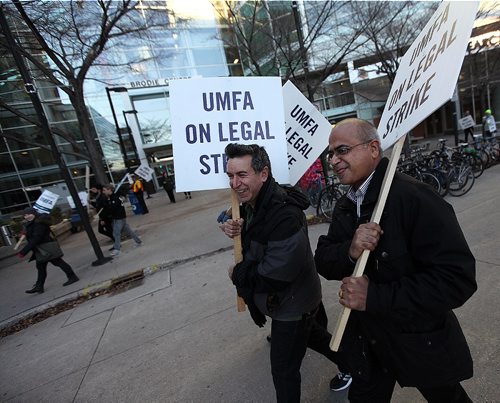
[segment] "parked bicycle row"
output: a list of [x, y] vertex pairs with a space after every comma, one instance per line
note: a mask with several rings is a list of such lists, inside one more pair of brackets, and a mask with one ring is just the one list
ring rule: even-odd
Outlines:
[[432, 186], [443, 196], [449, 194], [456, 197], [466, 194], [473, 187], [475, 180], [481, 176], [485, 168], [500, 162], [500, 144], [496, 137], [485, 138], [481, 135], [475, 135], [473, 143], [461, 143], [456, 147], [450, 147], [446, 145], [446, 139], [439, 139], [436, 149], [425, 155], [425, 148], [414, 148], [409, 157], [401, 156], [398, 166], [398, 170], [416, 178]]
[[[456, 147], [450, 147], [446, 145], [447, 139], [440, 139], [435, 150], [429, 151], [424, 147], [414, 147], [409, 156], [402, 155], [398, 164], [398, 170], [432, 186], [443, 197], [448, 194], [455, 197], [461, 196], [470, 191], [476, 179], [480, 177], [485, 169], [500, 162], [500, 142], [497, 137], [484, 137], [480, 134], [475, 136], [473, 143], [461, 143]], [[317, 216], [330, 220], [337, 200], [346, 193], [349, 187], [339, 183], [335, 175], [323, 177], [321, 170], [316, 170], [317, 177], [310, 184], [306, 192], [312, 205], [316, 210]]]

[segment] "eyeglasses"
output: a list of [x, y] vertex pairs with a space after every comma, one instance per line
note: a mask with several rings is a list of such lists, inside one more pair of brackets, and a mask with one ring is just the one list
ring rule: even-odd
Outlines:
[[346, 155], [351, 152], [351, 150], [359, 146], [369, 144], [372, 140], [369, 141], [357, 144], [352, 146], [342, 145], [338, 147], [333, 150], [330, 150], [327, 154], [327, 160], [331, 160], [334, 156], [338, 156], [337, 157]]

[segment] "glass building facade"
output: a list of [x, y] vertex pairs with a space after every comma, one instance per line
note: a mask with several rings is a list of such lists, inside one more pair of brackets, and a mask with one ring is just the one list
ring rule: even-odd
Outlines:
[[[104, 156], [103, 163], [111, 183], [120, 180], [124, 173], [146, 162], [153, 167], [158, 167], [171, 156], [171, 141], [168, 84], [170, 80], [192, 77], [216, 77], [243, 74], [235, 52], [221, 38], [230, 31], [220, 23], [218, 16], [224, 13], [224, 2], [212, 2], [208, 0], [170, 1], [144, 2], [138, 13], [147, 22], [154, 2], [156, 16], [163, 11], [164, 24], [156, 25], [143, 36], [122, 42], [110, 43], [109, 49], [98, 59], [100, 63], [92, 68], [85, 83], [85, 99], [91, 118], [96, 140]], [[34, 125], [4, 108], [0, 108], [0, 129], [4, 135], [0, 143], [0, 216], [14, 214], [35, 201], [43, 189], [61, 189], [62, 178], [40, 130]], [[51, 83], [38, 79], [35, 83], [50, 126], [72, 134], [77, 143], [71, 144], [61, 136], [55, 136], [59, 148], [71, 152], [63, 156], [79, 190], [84, 190], [86, 162], [75, 150], [84, 146], [75, 113], [65, 93]], [[0, 100], [35, 120], [34, 111], [12, 57], [7, 51], [0, 60]], [[24, 136], [41, 146], [28, 145], [18, 140]], [[10, 28], [18, 35], [23, 32], [23, 27], [17, 25]], [[114, 67], [106, 66], [108, 60]]]

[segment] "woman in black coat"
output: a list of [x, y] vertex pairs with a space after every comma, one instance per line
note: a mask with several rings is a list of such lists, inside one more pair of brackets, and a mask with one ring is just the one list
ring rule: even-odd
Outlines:
[[73, 271], [70, 265], [63, 260], [62, 257], [57, 257], [44, 262], [40, 261], [40, 256], [37, 260], [37, 252], [36, 247], [40, 244], [53, 241], [50, 232], [50, 217], [45, 214], [39, 214], [34, 208], [28, 207], [23, 210], [25, 222], [25, 235], [28, 243], [18, 254], [22, 259], [28, 252], [33, 251], [29, 261], [35, 260], [38, 273], [37, 281], [33, 287], [25, 292], [29, 294], [44, 292], [44, 285], [47, 274], [47, 266], [49, 262], [58, 267], [66, 274], [67, 280], [62, 286], [70, 285], [79, 280], [77, 276]]

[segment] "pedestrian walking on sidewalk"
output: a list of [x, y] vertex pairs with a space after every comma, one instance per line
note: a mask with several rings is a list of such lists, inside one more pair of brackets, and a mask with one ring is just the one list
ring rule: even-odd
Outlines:
[[132, 186], [132, 189], [134, 193], [138, 200], [143, 212], [143, 214], [147, 214], [150, 212], [149, 211], [144, 199], [144, 187], [142, 182], [138, 176], [134, 174], [132, 174], [134, 182]]
[[107, 202], [107, 198], [102, 192], [102, 185], [97, 184], [96, 186], [90, 188], [89, 191], [95, 195], [95, 200], [89, 203], [96, 209], [99, 217], [98, 232], [108, 237], [114, 241], [113, 231], [112, 226], [112, 218], [109, 207]]
[[174, 192], [174, 185], [172, 180], [170, 176], [165, 172], [163, 174], [163, 187], [167, 194], [171, 203], [176, 203]]
[[230, 239], [241, 234], [243, 249], [243, 261], [229, 267], [228, 273], [240, 296], [244, 299], [253, 320], [260, 328], [266, 323], [266, 316], [271, 317], [271, 370], [278, 403], [299, 402], [301, 393], [301, 380], [300, 367], [308, 347], [318, 352], [336, 364], [342, 355], [331, 351], [329, 347], [331, 336], [326, 329], [317, 323], [317, 315], [321, 302], [321, 283], [315, 268], [308, 235], [306, 218], [303, 211], [310, 205], [305, 196], [296, 190], [279, 186], [273, 179], [269, 157], [263, 147], [256, 145], [229, 144], [224, 150], [228, 158], [227, 169], [230, 185], [242, 204], [241, 213], [242, 218], [238, 220], [228, 219], [219, 226]]
[[493, 136], [496, 136], [496, 130], [497, 132], [495, 118], [492, 114], [492, 113], [491, 109], [487, 109], [484, 116], [482, 120], [483, 134], [485, 138], [489, 138]]
[[121, 199], [114, 191], [114, 185], [108, 184], [103, 187], [103, 192], [107, 199], [108, 206], [113, 220], [113, 228], [114, 244], [111, 253], [112, 256], [116, 256], [120, 254], [121, 244], [121, 234], [123, 230], [136, 242], [136, 246], [142, 245], [142, 241], [130, 227], [126, 221], [126, 212]]
[[[383, 157], [377, 130], [371, 123], [358, 119], [346, 119], [336, 124], [330, 133], [328, 159], [341, 184], [351, 185], [349, 191], [337, 201], [327, 235], [320, 236], [315, 256], [317, 271], [327, 279], [340, 281], [339, 304], [351, 310], [339, 349], [346, 354], [346, 364], [353, 375], [348, 397], [351, 402], [390, 402], [396, 382], [402, 387], [416, 387], [428, 402], [466, 403], [471, 401], [460, 382], [473, 376], [473, 364], [469, 348], [459, 323], [452, 310], [463, 305], [477, 289], [475, 277], [475, 262], [452, 207], [431, 187], [396, 171], [379, 224], [370, 221], [380, 193], [389, 161]], [[365, 249], [371, 251], [363, 276], [352, 276], [356, 263]]]
[[[51, 233], [50, 227], [51, 221], [50, 216], [46, 214], [39, 214], [37, 210], [31, 207], [26, 207], [23, 212], [25, 221], [24, 228], [24, 235], [26, 236], [27, 244], [17, 255], [22, 258], [31, 251], [32, 253], [29, 261], [36, 260], [36, 268], [38, 273], [35, 285], [30, 289], [25, 292], [29, 294], [44, 292], [44, 285], [47, 275], [47, 266], [49, 262], [58, 267], [66, 274], [67, 280], [62, 286], [67, 286], [78, 281], [79, 279], [72, 269], [70, 265], [62, 259], [63, 254], [55, 238]], [[41, 248], [49, 243], [56, 246], [57, 251], [52, 251], [52, 256], [44, 254]]]

